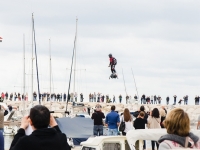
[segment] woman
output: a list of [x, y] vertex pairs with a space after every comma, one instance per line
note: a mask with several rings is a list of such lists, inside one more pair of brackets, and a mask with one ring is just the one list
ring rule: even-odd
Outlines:
[[128, 131], [133, 129], [133, 119], [128, 108], [125, 108], [123, 114], [121, 118], [121, 122], [124, 121], [125, 123], [125, 129], [126, 130], [122, 131], [122, 135], [126, 135], [126, 134]]
[[164, 122], [164, 125], [166, 129], [168, 134], [161, 137], [158, 141], [160, 143], [159, 150], [178, 149], [187, 148], [196, 149], [200, 149], [200, 144], [199, 137], [190, 132], [190, 120], [187, 113], [183, 110], [179, 108], [175, 108], [177, 109], [173, 109], [167, 116]]
[[[152, 112], [151, 112], [149, 117], [148, 118], [147, 123], [148, 121], [148, 128], [153, 129], [161, 128], [160, 124], [161, 120], [159, 112], [160, 111], [156, 108], [154, 108]], [[157, 147], [157, 150], [159, 146], [157, 142], [155, 141], [151, 141], [152, 146], [152, 150], [154, 150], [155, 146], [155, 142]]]
[[167, 112], [164, 106], [162, 106], [159, 112], [161, 117], [161, 124], [160, 122], [161, 128], [165, 128], [164, 127], [163, 123], [166, 117]]

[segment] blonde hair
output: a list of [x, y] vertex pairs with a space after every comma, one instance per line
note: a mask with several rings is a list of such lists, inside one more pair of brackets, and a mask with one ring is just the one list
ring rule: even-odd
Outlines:
[[164, 125], [167, 130], [167, 133], [171, 134], [175, 134], [181, 136], [188, 136], [190, 129], [190, 120], [187, 113], [183, 110], [179, 108], [175, 108], [177, 109], [173, 109], [167, 116], [164, 122]]
[[159, 112], [161, 117], [165, 117], [166, 115], [165, 110], [161, 108]]

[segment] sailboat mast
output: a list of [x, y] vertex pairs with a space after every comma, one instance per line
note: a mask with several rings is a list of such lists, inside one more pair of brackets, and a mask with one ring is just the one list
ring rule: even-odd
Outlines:
[[33, 98], [34, 100], [33, 93], [33, 60], [34, 62], [33, 53], [33, 12], [32, 14], [32, 70], [31, 83], [31, 99], [32, 103], [31, 104], [32, 106], [30, 107], [33, 107]]
[[76, 17], [76, 39], [75, 44], [74, 48], [75, 46], [74, 53], [74, 86], [73, 93], [75, 96], [75, 84], [76, 70], [76, 50], [77, 36], [77, 26], [78, 20]]
[[77, 34], [78, 33], [75, 33], [74, 46], [73, 51], [72, 60], [70, 72], [70, 76], [68, 90], [67, 98], [66, 109], [66, 113], [67, 111], [68, 103], [70, 99], [70, 95], [69, 95], [71, 80], [72, 71], [73, 67], [72, 69], [73, 65], [74, 55], [75, 50], [76, 40], [77, 36], [76, 38]]
[[134, 81], [137, 94], [138, 100], [139, 98], [139, 97], [137, 88], [136, 83], [133, 72], [132, 67], [131, 69]]
[[51, 73], [52, 72], [51, 68], [52, 70], [51, 65], [51, 39], [49, 39], [49, 48], [50, 62], [50, 98], [51, 96]]
[[25, 93], [25, 36], [23, 33], [23, 52], [24, 62], [23, 63], [24, 67], [23, 72], [24, 70], [23, 75], [23, 96], [24, 94], [23, 103], [23, 112], [25, 109], [25, 96], [26, 98]]
[[123, 78], [125, 90], [125, 91], [127, 97], [127, 94], [125, 82], [123, 71], [123, 68], [122, 70]]
[[[34, 35], [33, 33], [34, 37], [34, 45], [35, 51], [36, 63], [36, 67], [37, 79], [38, 91], [38, 95], [40, 95], [40, 89], [39, 84], [39, 80], [38, 67], [37, 55], [36, 46], [36, 42], [35, 33], [34, 22], [34, 18], [33, 21], [33, 31]], [[39, 100], [39, 104], [41, 104], [40, 98]]]

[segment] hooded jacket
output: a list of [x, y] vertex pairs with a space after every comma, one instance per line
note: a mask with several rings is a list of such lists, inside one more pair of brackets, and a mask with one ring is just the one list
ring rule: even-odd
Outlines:
[[48, 128], [38, 129], [32, 132], [32, 134], [28, 136], [26, 135], [25, 134], [25, 130], [21, 128], [18, 131], [13, 140], [11, 145], [10, 150], [71, 150], [71, 148], [68, 144], [67, 142], [67, 138], [65, 134], [61, 132], [58, 126], [56, 126], [52, 128]]
[[183, 137], [178, 135], [172, 134], [168, 134], [161, 137], [158, 141], [160, 143], [159, 148], [159, 150], [177, 149], [184, 148], [196, 149], [200, 149], [200, 144], [199, 137], [198, 137], [192, 133], [188, 133], [190, 134], [186, 137]]

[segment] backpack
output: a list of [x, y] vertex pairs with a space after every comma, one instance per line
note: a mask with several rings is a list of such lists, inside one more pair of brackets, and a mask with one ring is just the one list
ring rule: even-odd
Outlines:
[[124, 117], [121, 122], [119, 127], [119, 131], [124, 132], [125, 128], [125, 123], [124, 119], [123, 121]]
[[117, 65], [117, 61], [116, 58], [113, 57], [113, 64], [116, 65]]

